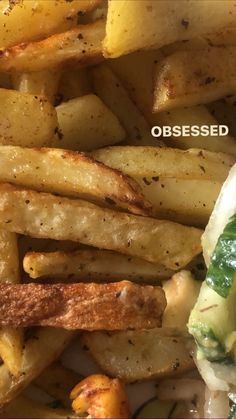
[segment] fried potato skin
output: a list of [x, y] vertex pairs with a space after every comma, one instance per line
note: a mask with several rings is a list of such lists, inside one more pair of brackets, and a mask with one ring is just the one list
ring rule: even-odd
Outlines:
[[160, 220], [123, 213], [106, 208], [102, 208], [88, 202], [80, 200], [73, 200], [44, 193], [21, 189], [8, 184], [1, 184], [0, 189], [0, 222], [7, 230], [39, 238], [49, 238], [59, 240], [70, 240], [103, 249], [114, 250], [128, 255], [140, 257], [150, 262], [159, 263], [170, 269], [177, 270], [189, 263], [194, 257], [201, 252], [201, 246], [200, 239], [202, 234], [201, 230], [164, 220]]
[[166, 305], [164, 293], [160, 287], [146, 286], [139, 286], [127, 281], [122, 281], [117, 283], [103, 284], [41, 284], [0, 285], [0, 324], [3, 326], [24, 327], [41, 325], [46, 326], [61, 327], [73, 330], [79, 329], [92, 330], [112, 330], [152, 328], [161, 325], [161, 317]]

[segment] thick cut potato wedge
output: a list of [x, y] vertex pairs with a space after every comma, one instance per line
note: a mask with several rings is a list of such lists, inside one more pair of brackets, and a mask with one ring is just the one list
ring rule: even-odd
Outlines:
[[117, 146], [115, 147], [109, 147], [99, 150], [94, 151], [92, 154], [96, 159], [111, 167], [122, 171], [133, 177], [154, 177], [158, 176], [167, 178], [186, 179], [201, 179], [219, 181], [224, 181], [226, 178], [230, 169], [235, 161], [235, 157], [222, 153], [217, 153], [196, 149], [192, 149], [184, 151], [178, 149], [168, 148], [140, 147], [127, 147]]
[[152, 137], [150, 127], [141, 113], [130, 98], [127, 92], [113, 71], [109, 67], [104, 64], [96, 67], [91, 70], [94, 89], [96, 93], [119, 119], [127, 132], [126, 142], [136, 145], [154, 145], [156, 146], [160, 143]]
[[236, 92], [236, 78], [235, 74], [236, 58], [236, 47], [209, 47], [205, 49], [197, 51], [179, 51], [165, 58], [157, 65], [154, 95], [154, 112], [159, 112], [181, 107], [208, 103], [220, 98]]
[[32, 42], [21, 44], [5, 49], [0, 49], [0, 71], [15, 72], [30, 72], [54, 69], [55, 68], [61, 68], [73, 64], [80, 66], [86, 66], [90, 64], [94, 64], [102, 60], [102, 47], [101, 43], [104, 37], [104, 33], [105, 29], [103, 20], [99, 20], [95, 22], [87, 25], [82, 25], [69, 31], [57, 34], [41, 41]]
[[107, 56], [112, 58], [127, 54], [136, 50], [148, 48], [158, 48], [176, 41], [188, 39], [212, 32], [216, 32], [225, 27], [234, 27], [236, 18], [235, 1], [229, 0], [220, 1], [216, 0], [207, 0], [200, 2], [193, 0], [183, 0], [178, 2], [171, 0], [160, 0], [156, 1], [150, 0], [135, 1], [117, 0], [109, 0], [108, 14], [106, 28], [106, 37], [104, 43], [104, 51]]
[[126, 134], [118, 119], [102, 101], [94, 93], [77, 98], [75, 98], [67, 102], [63, 103], [56, 108], [60, 130], [53, 140], [53, 147], [84, 151], [101, 147], [105, 145], [110, 145], [118, 143], [124, 140], [126, 136]]
[[[217, 115], [211, 113], [205, 105], [201, 105], [193, 107], [176, 109], [166, 112], [161, 112], [155, 115], [159, 120], [158, 124], [161, 126], [166, 125], [171, 127], [188, 125], [192, 126], [195, 125], [200, 126], [205, 125], [209, 126], [212, 125], [216, 125], [220, 123], [224, 124], [226, 122], [218, 120]], [[165, 141], [168, 146], [180, 148], [181, 149], [198, 148], [216, 152], [221, 152], [236, 155], [236, 140], [231, 135], [221, 136], [204, 136], [200, 135], [197, 137], [189, 136], [191, 137], [165, 137]]]
[[57, 119], [56, 112], [52, 105], [43, 97], [39, 97], [25, 93], [17, 92], [13, 90], [0, 89], [0, 143], [6, 145], [13, 144], [27, 147], [36, 146], [50, 145], [57, 126]]
[[64, 407], [70, 408], [71, 406], [70, 394], [75, 385], [83, 378], [80, 375], [71, 370], [64, 367], [58, 361], [50, 366], [39, 375], [33, 383], [35, 385], [44, 391], [56, 400], [61, 402]]
[[205, 227], [212, 211], [219, 193], [222, 186], [222, 182], [196, 179], [197, 180], [169, 178], [160, 177], [157, 179], [142, 177], [144, 178], [135, 178], [139, 183], [146, 198], [152, 203], [154, 216], [158, 218], [162, 218], [171, 220], [189, 225], [193, 225], [199, 227]]
[[71, 330], [132, 330], [149, 329], [161, 326], [161, 318], [167, 303], [162, 288], [149, 285], [142, 286], [126, 281], [121, 281], [116, 283], [104, 284], [96, 284], [92, 283], [86, 284], [32, 284], [8, 284], [0, 285], [0, 326], [26, 327], [41, 326], [60, 327]]
[[102, 208], [88, 202], [79, 200], [72, 200], [44, 193], [21, 189], [8, 184], [1, 184], [0, 189], [0, 224], [9, 231], [41, 238], [49, 238], [59, 240], [71, 240], [103, 249], [117, 251], [132, 256], [140, 257], [150, 262], [160, 263], [168, 268], [177, 270], [185, 265], [201, 252], [200, 240], [202, 231], [165, 220], [160, 220], [117, 212], [110, 209]]
[[[77, 13], [81, 11], [84, 12], [91, 10], [99, 4], [101, 0], [73, 0], [69, 1], [65, 0], [38, 0], [25, 0], [10, 2], [7, 0], [1, 0], [0, 5], [0, 38], [1, 40], [0, 47], [9, 47], [20, 43], [42, 38], [48, 36], [53, 33], [63, 31], [76, 24]], [[30, 21], [30, 24], [25, 23]]]
[[12, 75], [12, 78], [14, 89], [24, 93], [29, 93], [35, 95], [43, 96], [49, 100], [53, 104], [54, 104], [57, 92], [59, 80], [61, 75], [59, 71], [39, 71], [41, 72], [27, 73], [17, 73]]
[[104, 205], [121, 207], [137, 214], [147, 215], [151, 213], [151, 207], [149, 203], [144, 200], [141, 189], [137, 183], [126, 175], [119, 171], [110, 168], [88, 156], [82, 153], [64, 150], [49, 148], [34, 149], [9, 146], [0, 146], [0, 182], [7, 182], [27, 187], [41, 191], [56, 193], [60, 195], [84, 198], [92, 200]]
[[30, 252], [25, 255], [23, 262], [25, 272], [28, 273], [31, 278], [35, 279], [45, 277], [58, 281], [58, 278], [71, 282], [80, 281], [87, 281], [89, 280], [101, 282], [109, 282], [124, 279], [130, 280], [136, 282], [158, 284], [162, 279], [171, 277], [173, 272], [161, 265], [149, 263], [141, 259], [119, 254], [111, 251], [95, 250], [77, 250], [79, 251], [65, 253], [61, 251], [49, 253]]
[[5, 419], [56, 419], [78, 419], [78, 416], [76, 414], [72, 413], [71, 409], [54, 408], [37, 402], [23, 396], [20, 396], [13, 401], [8, 405], [0, 410], [0, 418]]
[[[20, 278], [19, 265], [19, 260], [16, 234], [4, 230], [0, 230], [0, 283], [18, 283]], [[19, 373], [22, 359], [23, 345], [23, 333], [21, 329], [14, 329], [9, 327], [0, 328], [0, 356], [11, 373], [16, 377]]]
[[[108, 61], [109, 65], [122, 82], [132, 99], [143, 114], [151, 126], [155, 125], [160, 126], [167, 125], [172, 127], [176, 125], [180, 126], [185, 125], [216, 125], [217, 121], [204, 106], [176, 109], [168, 112], [152, 113], [153, 101], [153, 80], [155, 72], [156, 64], [163, 58], [163, 54], [159, 51], [153, 51], [137, 52], [129, 55]], [[165, 143], [174, 147], [185, 149], [189, 149], [190, 147], [226, 152], [230, 154], [236, 155], [236, 140], [229, 135], [223, 138], [219, 136], [197, 137], [165, 137]]]
[[171, 376], [194, 368], [194, 363], [185, 346], [185, 340], [177, 335], [172, 334], [172, 333], [165, 335], [165, 329], [154, 329], [150, 331], [145, 330], [137, 332], [132, 331], [113, 333], [100, 332], [84, 333], [83, 338], [83, 342], [103, 371], [112, 376], [118, 377], [126, 382], [132, 382], [149, 379], [160, 378], [164, 376]]
[[76, 334], [74, 332], [61, 329], [51, 328], [43, 328], [36, 331], [34, 335], [26, 342], [23, 353], [21, 369], [21, 373], [19, 377], [15, 378], [11, 375], [5, 365], [0, 365], [0, 407], [9, 402], [14, 398], [50, 364], [57, 359]]

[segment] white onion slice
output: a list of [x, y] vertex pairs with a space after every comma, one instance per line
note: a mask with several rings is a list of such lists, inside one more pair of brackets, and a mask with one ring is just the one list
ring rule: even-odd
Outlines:
[[203, 255], [208, 268], [211, 256], [215, 248], [218, 239], [228, 221], [230, 217], [236, 213], [236, 163], [231, 169], [227, 178], [223, 185], [206, 228], [202, 238]]

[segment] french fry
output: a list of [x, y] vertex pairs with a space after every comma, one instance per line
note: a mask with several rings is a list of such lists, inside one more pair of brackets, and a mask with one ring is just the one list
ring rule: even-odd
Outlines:
[[35, 95], [43, 96], [49, 100], [53, 104], [54, 104], [58, 87], [60, 76], [60, 71], [40, 71], [42, 72], [26, 73], [17, 73], [12, 75], [14, 89], [24, 93], [29, 93]]
[[41, 191], [56, 193], [62, 195], [91, 199], [105, 205], [115, 205], [129, 210], [132, 212], [145, 215], [151, 212], [151, 207], [149, 203], [144, 200], [139, 185], [132, 179], [118, 171], [112, 169], [96, 161], [92, 158], [82, 153], [76, 153], [71, 151], [48, 148], [34, 149], [9, 146], [0, 146], [0, 182], [9, 182], [15, 184], [20, 185]]
[[[167, 112], [163, 112], [156, 114], [158, 118], [160, 126], [166, 125], [173, 127], [176, 125], [181, 126], [188, 125], [192, 126], [195, 125], [199, 126], [206, 125], [208, 126], [213, 125], [218, 125], [217, 114], [216, 115], [216, 119], [206, 106], [201, 105], [193, 107], [177, 109]], [[222, 152], [234, 155], [236, 155], [236, 140], [231, 136], [235, 134], [233, 132], [231, 135], [227, 135], [222, 138], [222, 136], [204, 136], [200, 135], [197, 137], [189, 136], [191, 137], [173, 137], [165, 138], [165, 141], [168, 146], [180, 148], [181, 149], [198, 148], [216, 152]]]
[[133, 177], [140, 185], [143, 193], [146, 198], [153, 205], [153, 215], [158, 218], [167, 218], [181, 223], [198, 226], [205, 226], [212, 211], [223, 182], [226, 178], [230, 168], [234, 161], [235, 157], [221, 153], [215, 153], [207, 151], [193, 149], [185, 151], [169, 148], [137, 147], [109, 147], [93, 152], [93, 155], [96, 159], [105, 163], [111, 167], [119, 169]]
[[160, 220], [121, 213], [94, 205], [85, 201], [67, 199], [48, 194], [25, 190], [3, 183], [0, 187], [0, 224], [9, 231], [41, 238], [49, 238], [59, 240], [67, 240], [78, 241], [84, 244], [108, 250], [114, 250], [132, 256], [140, 257], [150, 262], [160, 263], [168, 268], [177, 270], [192, 260], [192, 258], [201, 252], [200, 238], [203, 231], [164, 220]]
[[165, 296], [161, 287], [155, 287], [148, 285], [142, 286], [126, 281], [107, 284], [29, 284], [8, 284], [0, 285], [0, 326], [22, 327], [41, 326], [60, 327], [71, 330], [107, 330], [148, 329], [156, 327], [160, 327], [162, 315], [166, 306]]
[[104, 52], [106, 56], [114, 58], [141, 49], [159, 48], [177, 41], [188, 39], [212, 32], [216, 32], [224, 28], [234, 27], [236, 15], [234, 4], [231, 0], [220, 1], [216, 0], [206, 0], [200, 4], [194, 0], [190, 2], [186, 0], [178, 2], [174, 2], [171, 0], [161, 0], [157, 1], [147, 0], [140, 2], [121, 0], [109, 0], [108, 5], [108, 11], [106, 27], [106, 37], [104, 41]]
[[218, 121], [221, 124], [227, 125], [231, 136], [236, 137], [236, 123], [235, 112], [236, 100], [236, 96], [232, 95], [230, 96], [225, 98], [208, 104], [207, 107], [210, 112]]
[[73, 99], [60, 105], [56, 109], [60, 128], [59, 135], [55, 136], [53, 143], [54, 147], [83, 151], [90, 150], [101, 147], [105, 145], [110, 145], [118, 143], [125, 139], [126, 134], [118, 119], [105, 105], [98, 97], [92, 94], [90, 94], [77, 98]]
[[140, 51], [117, 59], [107, 60], [109, 66], [118, 77], [128, 92], [131, 98], [140, 110], [150, 125], [158, 125], [158, 116], [152, 112], [153, 102], [153, 79], [157, 62], [163, 59], [164, 55], [160, 50], [155, 51]]
[[40, 388], [56, 400], [61, 402], [64, 407], [71, 408], [71, 401], [69, 396], [71, 392], [74, 387], [82, 378], [80, 375], [71, 370], [64, 367], [58, 362], [52, 364], [37, 377], [33, 384]]
[[154, 93], [154, 112], [159, 112], [181, 107], [208, 103], [220, 98], [236, 92], [236, 79], [234, 71], [236, 63], [236, 47], [209, 47], [205, 49], [197, 51], [179, 51], [165, 58], [157, 65], [155, 86]]
[[196, 149], [192, 149], [184, 151], [178, 149], [168, 148], [140, 147], [127, 147], [118, 146], [114, 147], [109, 147], [99, 150], [94, 151], [92, 154], [96, 159], [111, 167], [122, 171], [133, 177], [145, 177], [150, 178], [158, 176], [167, 178], [186, 179], [201, 179], [217, 181], [224, 181], [226, 178], [230, 169], [235, 161], [235, 157], [222, 153], [217, 153]]
[[66, 347], [76, 335], [74, 331], [69, 331], [61, 329], [51, 328], [42, 328], [37, 330], [33, 336], [25, 343], [25, 348], [23, 352], [21, 370], [21, 374], [19, 377], [15, 378], [10, 374], [5, 364], [0, 366], [0, 407], [1, 407], [9, 402], [14, 398], [50, 364], [57, 359]]
[[139, 183], [146, 198], [152, 203], [153, 209], [153, 215], [158, 218], [162, 218], [171, 220], [189, 225], [200, 227], [205, 227], [207, 223], [219, 193], [222, 186], [222, 182], [196, 179], [198, 180], [167, 178], [160, 177], [159, 179], [145, 178], [135, 178]]
[[82, 25], [69, 31], [53, 35], [41, 41], [29, 42], [4, 49], [0, 49], [0, 71], [17, 72], [30, 72], [48, 70], [58, 68], [62, 68], [68, 65], [75, 64], [81, 66], [85, 66], [97, 63], [102, 60], [102, 47], [101, 42], [104, 37], [104, 20], [100, 20], [87, 25]]
[[33, 146], [41, 146], [50, 144], [55, 131], [57, 128], [57, 118], [55, 109], [52, 106], [45, 98], [39, 97], [25, 93], [22, 93], [11, 90], [4, 89], [0, 89], [0, 118], [1, 122], [0, 127], [0, 143], [6, 145], [11, 144], [24, 146], [28, 147]]
[[[0, 283], [15, 283], [19, 282], [19, 260], [18, 253], [17, 238], [15, 234], [4, 230], [0, 230]], [[0, 356], [9, 370], [14, 376], [18, 376], [21, 367], [23, 347], [23, 331], [20, 329], [15, 329], [8, 327], [0, 329]]]
[[164, 376], [170, 376], [194, 369], [194, 363], [185, 346], [185, 339], [177, 335], [173, 332], [167, 334], [168, 329], [154, 329], [149, 331], [145, 330], [137, 332], [133, 331], [113, 333], [99, 332], [83, 333], [83, 343], [89, 350], [91, 354], [102, 370], [111, 376], [117, 377], [127, 382], [133, 382], [143, 380], [160, 378]]
[[24, 269], [29, 275], [33, 279], [45, 278], [46, 277], [56, 281], [60, 279], [71, 282], [80, 281], [87, 281], [89, 280], [101, 282], [110, 282], [123, 279], [130, 280], [136, 282], [157, 284], [165, 278], [170, 278], [174, 272], [158, 264], [153, 264], [140, 259], [116, 253], [111, 251], [95, 250], [76, 250], [78, 251], [65, 253], [61, 251], [48, 253], [36, 252], [30, 252], [26, 254], [23, 261]]
[[7, 406], [0, 410], [0, 418], [5, 419], [56, 419], [78, 419], [78, 416], [74, 414], [71, 410], [59, 408], [53, 408], [37, 402], [30, 399], [24, 396], [19, 396]]
[[63, 73], [60, 80], [58, 90], [58, 97], [59, 103], [73, 99], [77, 97], [85, 96], [92, 92], [92, 88], [89, 76], [88, 77], [88, 72], [86, 68], [67, 68]]
[[[102, 63], [102, 65], [92, 68], [90, 73], [92, 74], [93, 85], [96, 93], [120, 120], [127, 133], [126, 142], [136, 145], [154, 145], [156, 146], [160, 143], [152, 137], [150, 127], [141, 113], [132, 101], [120, 81], [108, 66]], [[109, 89], [106, 87], [109, 86]]]
[[[108, 61], [109, 65], [122, 82], [131, 97], [143, 114], [148, 122], [153, 126], [155, 125], [160, 126], [167, 125], [172, 127], [176, 125], [180, 126], [185, 125], [216, 125], [217, 121], [204, 106], [198, 106], [188, 108], [176, 109], [166, 112], [161, 112], [156, 114], [152, 112], [153, 102], [153, 81], [156, 65], [163, 57], [163, 53], [159, 51], [141, 51], [122, 57]], [[219, 136], [197, 137], [165, 137], [165, 143], [171, 146], [184, 149], [195, 148], [207, 149], [213, 151], [220, 151], [234, 155], [236, 155], [236, 140], [229, 135], [223, 138]]]
[[[56, 0], [40, 0], [35, 4], [34, 0], [26, 0], [22, 7], [22, 2], [17, 2], [11, 3], [7, 0], [2, 0], [0, 6], [0, 31], [1, 47], [9, 47], [20, 43], [42, 38], [54, 33], [65, 30], [76, 24], [77, 13], [80, 11], [84, 12], [89, 11], [96, 7], [101, 2], [98, 0], [73, 0], [69, 1], [63, 0], [59, 2]], [[30, 22], [30, 24], [26, 24], [26, 22]]]

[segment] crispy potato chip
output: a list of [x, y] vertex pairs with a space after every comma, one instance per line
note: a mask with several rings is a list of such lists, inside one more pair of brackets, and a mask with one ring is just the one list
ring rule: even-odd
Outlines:
[[181, 107], [208, 103], [236, 92], [236, 79], [234, 70], [236, 65], [236, 47], [209, 47], [203, 50], [195, 51], [190, 50], [177, 52], [165, 58], [157, 65], [154, 95], [154, 112], [159, 112]]
[[59, 2], [56, 0], [38, 0], [36, 4], [34, 0], [18, 1], [10, 2], [7, 0], [1, 0], [0, 5], [0, 36], [1, 42], [0, 47], [9, 47], [20, 43], [43, 38], [51, 34], [65, 30], [76, 24], [77, 16], [77, 12], [85, 12], [91, 10], [99, 4], [101, 0], [60, 0]]
[[84, 244], [108, 250], [114, 250], [128, 255], [140, 257], [150, 262], [160, 263], [168, 268], [177, 270], [192, 260], [201, 250], [200, 240], [202, 231], [165, 220], [160, 220], [117, 212], [110, 209], [102, 208], [85, 201], [68, 199], [49, 194], [26, 190], [3, 183], [0, 187], [0, 224], [9, 231], [41, 238], [50, 238], [58, 240], [67, 240], [78, 241]]
[[0, 365], [0, 407], [9, 402], [14, 398], [51, 363], [58, 358], [65, 348], [77, 334], [73, 331], [70, 331], [62, 329], [52, 328], [45, 328], [38, 329], [25, 344], [25, 348], [23, 353], [21, 369], [21, 373], [19, 377], [15, 378], [11, 375], [5, 365]]
[[166, 329], [161, 329], [145, 330], [136, 332], [132, 331], [113, 333], [100, 332], [84, 333], [83, 338], [83, 342], [103, 371], [112, 376], [120, 378], [126, 382], [133, 382], [143, 380], [160, 378], [164, 376], [170, 376], [194, 369], [195, 366], [192, 358], [185, 347], [186, 340], [172, 332], [166, 335]]
[[97, 63], [102, 60], [102, 47], [101, 42], [104, 37], [104, 33], [105, 29], [103, 20], [99, 20], [95, 22], [87, 25], [82, 25], [66, 32], [57, 34], [41, 41], [31, 42], [21, 44], [5, 49], [0, 49], [0, 71], [17, 72], [27, 72], [47, 70], [57, 68], [62, 68], [69, 65], [74, 64], [81, 66], [85, 66]]
[[31, 278], [35, 279], [47, 277], [56, 282], [60, 279], [71, 282], [86, 281], [110, 282], [125, 279], [137, 282], [158, 284], [162, 279], [172, 277], [173, 271], [159, 264], [153, 264], [138, 258], [132, 257], [110, 251], [93, 249], [91, 250], [78, 250], [74, 252], [63, 252], [61, 251], [49, 253], [35, 252], [30, 252], [25, 255], [23, 262], [25, 272], [27, 272]]
[[19, 185], [42, 191], [50, 192], [62, 195], [84, 198], [104, 204], [112, 206], [116, 205], [129, 210], [137, 214], [150, 214], [151, 210], [150, 204], [144, 200], [140, 187], [134, 180], [125, 175], [121, 172], [110, 168], [101, 163], [97, 162], [92, 158], [82, 153], [50, 148], [33, 149], [9, 146], [0, 146], [0, 182], [8, 182]]
[[55, 147], [83, 151], [90, 150], [101, 147], [105, 145], [110, 145], [118, 143], [124, 140], [126, 136], [126, 133], [118, 119], [102, 101], [95, 94], [89, 94], [63, 103], [56, 108], [60, 129], [54, 139], [52, 145]]
[[103, 330], [150, 329], [161, 325], [161, 317], [166, 306], [165, 296], [162, 288], [148, 285], [144, 286], [137, 285], [127, 281], [108, 284], [21, 284], [17, 285], [9, 284], [0, 285], [0, 326], [22, 327], [41, 326], [60, 327], [72, 330]]
[[226, 27], [235, 27], [235, 22], [236, 14], [234, 1], [230, 0], [219, 1], [217, 0], [206, 0], [200, 3], [194, 0], [183, 0], [179, 1], [167, 0], [160, 0], [156, 1], [148, 0], [136, 1], [116, 0], [109, 0], [108, 5], [108, 13], [106, 27], [106, 37], [104, 41], [104, 51], [107, 56], [112, 58], [127, 54], [133, 51], [148, 48], [158, 48], [176, 41], [188, 39], [212, 32], [216, 32]]
[[54, 134], [57, 129], [57, 118], [55, 109], [45, 98], [25, 93], [17, 92], [13, 90], [0, 89], [0, 118], [1, 122], [0, 127], [0, 143], [6, 145], [13, 144], [27, 147], [36, 146], [50, 145]]

